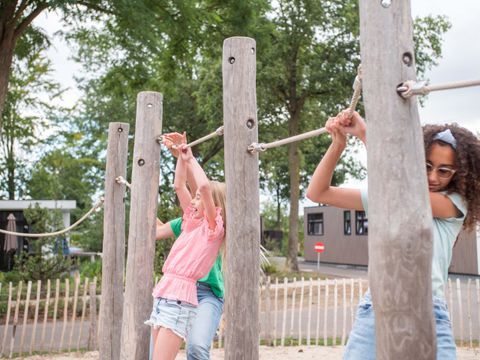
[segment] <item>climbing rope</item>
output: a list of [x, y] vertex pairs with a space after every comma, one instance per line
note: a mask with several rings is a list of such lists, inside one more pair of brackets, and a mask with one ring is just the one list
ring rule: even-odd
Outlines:
[[[277, 147], [294, 142], [299, 141], [313, 137], [327, 132], [326, 128], [325, 127], [318, 129], [314, 130], [301, 134], [279, 140], [269, 143], [253, 143], [247, 147], [248, 151], [252, 153], [257, 152], [262, 152], [268, 149]], [[361, 95], [361, 91], [362, 87], [361, 82], [361, 64], [357, 70], [357, 75], [354, 82], [353, 87], [354, 91], [352, 96], [348, 110], [350, 115], [352, 115], [357, 105]]]
[[54, 232], [48, 233], [39, 234], [29, 233], [25, 233], [13, 232], [0, 229], [0, 233], [19, 236], [26, 237], [30, 237], [41, 238], [46, 237], [57, 236], [67, 232], [71, 230], [77, 226], [81, 223], [93, 213], [96, 209], [102, 206], [104, 202], [104, 198], [102, 196], [93, 207], [89, 211], [73, 224], [66, 228], [62, 230]]
[[222, 126], [218, 128], [213, 132], [207, 135], [188, 144], [187, 143], [187, 147], [192, 147], [196, 145], [206, 141], [214, 137], [219, 136], [223, 136], [224, 132], [224, 127]]
[[126, 179], [121, 176], [119, 176], [114, 180], [119, 184], [125, 184], [128, 189], [131, 190], [131, 185]]
[[[213, 132], [207, 135], [188, 144], [187, 143], [187, 147], [192, 147], [208, 140], [217, 136], [223, 136], [224, 132], [224, 126], [221, 126], [218, 128]], [[163, 141], [163, 135], [157, 138], [157, 142], [160, 143]], [[175, 144], [172, 148], [176, 148]]]
[[412, 80], [409, 80], [404, 82], [397, 87], [397, 93], [404, 98], [409, 98], [415, 95], [426, 95], [431, 92], [436, 91], [469, 87], [476, 86], [480, 86], [480, 80], [463, 81], [459, 82], [448, 83], [437, 85], [427, 85], [426, 81], [416, 82]]

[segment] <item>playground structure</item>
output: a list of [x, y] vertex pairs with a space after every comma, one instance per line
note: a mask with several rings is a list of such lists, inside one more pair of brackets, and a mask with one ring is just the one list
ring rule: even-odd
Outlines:
[[[435, 335], [431, 298], [431, 280], [432, 232], [426, 180], [424, 172], [422, 135], [416, 102], [408, 96], [439, 89], [416, 86], [410, 1], [364, 1], [360, 3], [360, 32], [362, 67], [362, 83], [366, 116], [369, 120], [368, 143], [368, 162], [377, 165], [369, 169], [369, 253], [370, 285], [376, 312], [377, 354], [379, 358], [414, 358], [435, 359]], [[138, 95], [135, 140], [131, 181], [131, 205], [125, 285], [123, 293], [123, 282], [125, 270], [125, 206], [126, 174], [128, 123], [110, 123], [105, 186], [105, 204], [102, 291], [99, 325], [99, 343], [101, 359], [148, 359], [149, 328], [143, 324], [151, 309], [151, 298], [155, 229], [160, 160], [159, 141], [162, 129], [163, 99], [161, 93], [143, 92]], [[223, 77], [224, 125], [215, 132], [189, 144], [191, 146], [223, 133], [225, 146], [225, 177], [227, 184], [227, 237], [226, 300], [225, 359], [259, 359], [259, 249], [260, 243], [259, 205], [259, 151], [324, 133], [323, 129], [314, 130], [301, 136], [269, 144], [258, 143], [258, 128], [255, 81], [256, 44], [252, 38], [234, 37], [225, 40], [223, 51]], [[350, 110], [359, 98], [360, 80], [357, 79]], [[391, 223], [390, 218], [396, 219], [397, 223], [387, 228], [381, 224]], [[474, 86], [477, 82], [457, 85]]]
[[[360, 34], [365, 112], [369, 121], [368, 142], [368, 162], [378, 164], [369, 170], [370, 237], [369, 246], [370, 286], [376, 309], [377, 357], [382, 358], [412, 358], [435, 359], [436, 345], [431, 297], [432, 217], [429, 209], [427, 185], [423, 161], [425, 157], [416, 101], [408, 98], [408, 80], [416, 80], [413, 47], [412, 26], [409, 1], [360, 1]], [[259, 329], [259, 301], [258, 282], [260, 232], [259, 227], [259, 174], [258, 151], [323, 133], [320, 129], [299, 137], [270, 144], [259, 144], [255, 84], [255, 40], [243, 37], [232, 37], [224, 41], [222, 68], [223, 74], [225, 176], [227, 187], [227, 244], [226, 299], [225, 359], [258, 359]], [[131, 194], [132, 193], [126, 286], [120, 346], [111, 344], [111, 350], [120, 347], [121, 360], [147, 359], [148, 328], [142, 325], [149, 313], [151, 302], [153, 251], [156, 199], [159, 157], [158, 142], [161, 133], [162, 111], [160, 93], [145, 92], [138, 95], [137, 119]], [[387, 218], [394, 218], [399, 222], [388, 228], [381, 225], [389, 222]], [[119, 331], [104, 323], [100, 331]], [[119, 340], [118, 332], [109, 338]], [[211, 134], [201, 139], [207, 139], [216, 136]], [[141, 208], [143, 217], [137, 217]]]

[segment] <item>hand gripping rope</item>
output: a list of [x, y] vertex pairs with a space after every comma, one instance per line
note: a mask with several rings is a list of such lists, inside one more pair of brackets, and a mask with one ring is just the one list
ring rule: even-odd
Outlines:
[[[273, 148], [294, 142], [310, 138], [327, 132], [326, 128], [324, 127], [319, 129], [314, 130], [301, 134], [279, 140], [269, 143], [253, 143], [247, 147], [248, 151], [252, 153], [257, 152], [263, 152], [268, 149]], [[353, 86], [354, 91], [351, 99], [349, 108], [348, 108], [350, 115], [353, 113], [360, 98], [361, 94], [361, 64], [358, 68], [357, 73]]]

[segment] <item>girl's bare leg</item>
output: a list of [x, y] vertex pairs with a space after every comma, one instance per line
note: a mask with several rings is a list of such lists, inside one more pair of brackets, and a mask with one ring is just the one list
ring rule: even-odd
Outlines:
[[183, 341], [183, 339], [170, 330], [165, 328], [161, 328], [157, 330], [154, 330], [153, 334], [154, 340], [154, 345], [153, 360], [174, 360], [179, 351]]

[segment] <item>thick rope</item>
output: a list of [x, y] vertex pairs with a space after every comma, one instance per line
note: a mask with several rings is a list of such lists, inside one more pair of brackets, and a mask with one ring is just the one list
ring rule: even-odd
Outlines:
[[[319, 129], [314, 130], [301, 134], [279, 140], [269, 143], [253, 143], [247, 147], [248, 151], [252, 153], [256, 152], [265, 151], [268, 149], [277, 147], [288, 144], [294, 142], [303, 140], [314, 137], [327, 132], [326, 128], [324, 127]], [[361, 64], [357, 70], [357, 75], [354, 82], [353, 87], [354, 91], [351, 99], [349, 108], [348, 109], [350, 116], [353, 114], [360, 98], [362, 89], [361, 82]]]
[[12, 232], [0, 229], [0, 233], [19, 236], [26, 237], [30, 237], [41, 238], [46, 237], [57, 236], [67, 232], [71, 230], [77, 226], [85, 220], [92, 213], [98, 208], [104, 204], [104, 199], [102, 196], [93, 207], [89, 211], [73, 224], [66, 228], [62, 230], [50, 233], [37, 234], [31, 233], [26, 233]]
[[480, 86], [480, 80], [463, 81], [459, 82], [448, 83], [437, 85], [426, 85], [426, 81], [417, 82], [410, 80], [404, 82], [397, 87], [397, 93], [404, 98], [409, 98], [415, 95], [426, 95], [434, 91], [446, 90], [476, 86]]
[[131, 190], [131, 184], [125, 179], [121, 176], [119, 176], [114, 180], [119, 184], [125, 184], [128, 189]]
[[213, 132], [207, 135], [188, 144], [187, 143], [187, 147], [192, 147], [196, 145], [206, 141], [214, 137], [219, 136], [223, 136], [224, 132], [224, 128], [225, 127], [221, 126]]
[[[187, 143], [187, 147], [192, 147], [196, 145], [204, 142], [214, 137], [219, 136], [223, 136], [224, 132], [224, 126], [221, 126], [218, 128], [213, 132], [207, 135], [188, 144]], [[159, 136], [157, 139], [157, 142], [160, 143], [163, 141], [163, 136]], [[174, 144], [173, 148], [177, 148]]]

